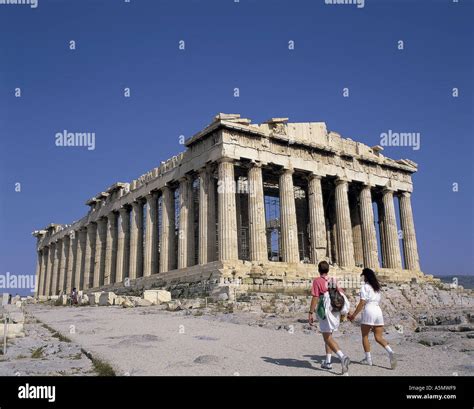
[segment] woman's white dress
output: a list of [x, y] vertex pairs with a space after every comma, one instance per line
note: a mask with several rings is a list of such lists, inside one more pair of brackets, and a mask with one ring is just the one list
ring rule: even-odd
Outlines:
[[374, 326], [383, 326], [384, 324], [383, 316], [382, 311], [379, 305], [381, 297], [380, 292], [375, 292], [370, 284], [366, 283], [362, 285], [360, 292], [360, 299], [365, 301], [364, 309], [362, 313], [362, 317], [361, 324], [369, 325]]

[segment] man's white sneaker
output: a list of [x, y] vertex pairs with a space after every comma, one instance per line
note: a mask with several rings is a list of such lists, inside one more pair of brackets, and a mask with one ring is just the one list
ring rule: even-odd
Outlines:
[[365, 365], [372, 366], [373, 364], [372, 360], [368, 360], [367, 358], [364, 358], [360, 363]]
[[350, 361], [349, 357], [345, 356], [343, 356], [343, 358], [341, 360], [342, 370], [342, 374], [344, 374], [348, 372]]
[[330, 363], [325, 362], [327, 361], [323, 361], [321, 365], [321, 368], [331, 370], [332, 368], [332, 364]]
[[389, 357], [391, 368], [392, 370], [396, 369], [397, 365], [397, 361], [395, 356], [394, 353], [389, 353]]

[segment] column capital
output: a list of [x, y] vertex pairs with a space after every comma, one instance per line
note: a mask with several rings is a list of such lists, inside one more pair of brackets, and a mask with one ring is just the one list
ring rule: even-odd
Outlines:
[[401, 196], [409, 198], [411, 197], [411, 192], [406, 191], [402, 191], [399, 193], [400, 195]]
[[101, 217], [96, 220], [97, 225], [102, 225], [106, 223], [107, 223], [107, 218], [105, 217]]
[[267, 165], [267, 163], [262, 161], [252, 160], [249, 164], [249, 168], [254, 168], [252, 167], [261, 168], [266, 165]]
[[141, 205], [142, 207], [142, 202], [138, 197], [136, 200], [131, 203], [132, 208], [135, 210], [139, 208]]
[[335, 184], [338, 185], [343, 184], [347, 184], [351, 181], [347, 178], [343, 177], [339, 177], [335, 180]]
[[146, 201], [148, 202], [152, 200], [155, 200], [157, 198], [158, 194], [158, 192], [156, 191], [152, 191], [148, 193], [145, 197]]
[[126, 206], [122, 206], [122, 207], [118, 209], [118, 210], [121, 216], [122, 215], [127, 214], [129, 212], [129, 208], [125, 207]]
[[310, 180], [317, 179], [322, 180], [322, 179], [324, 176], [314, 172], [312, 172], [307, 175], [307, 179]]
[[178, 179], [178, 181], [181, 185], [181, 183], [192, 182], [193, 178], [192, 175], [188, 174], [186, 174], [184, 175]]
[[213, 170], [215, 163], [213, 162], [208, 162], [201, 167], [197, 169], [197, 172], [199, 175], [207, 173], [211, 173], [214, 169]]
[[395, 189], [391, 188], [393, 187], [386, 186], [382, 189], [382, 193], [385, 194], [392, 194], [392, 196], [395, 192]]
[[290, 167], [292, 168], [282, 168], [279, 172], [280, 175], [285, 175], [283, 174], [292, 175], [294, 174], [294, 168]]
[[112, 220], [116, 218], [118, 217], [116, 216], [118, 216], [116, 212], [112, 211], [113, 212], [108, 213], [106, 217], [107, 217], [107, 219], [111, 220], [112, 218]]
[[173, 190], [171, 186], [169, 184], [165, 184], [161, 189], [160, 187], [160, 190], [162, 193], [166, 191], [171, 191]]
[[218, 161], [216, 162], [221, 163], [232, 163], [232, 165], [235, 161], [235, 159], [228, 157], [222, 157], [216, 160]]

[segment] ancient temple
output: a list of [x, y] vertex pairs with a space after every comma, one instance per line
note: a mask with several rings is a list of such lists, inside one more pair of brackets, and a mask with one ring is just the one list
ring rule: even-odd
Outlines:
[[315, 264], [326, 259], [332, 266], [334, 274], [359, 276], [362, 266], [373, 268], [384, 280], [403, 281], [423, 278], [420, 268], [411, 202], [412, 176], [418, 165], [407, 159], [395, 160], [382, 156], [382, 146], [370, 147], [327, 130], [324, 122], [292, 123], [286, 118], [273, 118], [261, 124], [254, 124], [236, 114], [218, 114], [211, 124], [184, 142], [187, 149], [130, 183], [116, 183], [88, 200], [89, 211], [83, 218], [69, 225], [52, 224], [33, 233], [37, 240], [37, 295], [47, 296], [70, 292], [73, 287], [86, 292], [106, 289], [164, 287], [202, 285], [207, 289], [232, 282], [243, 290], [265, 290], [284, 291], [290, 287], [306, 286], [317, 273]]

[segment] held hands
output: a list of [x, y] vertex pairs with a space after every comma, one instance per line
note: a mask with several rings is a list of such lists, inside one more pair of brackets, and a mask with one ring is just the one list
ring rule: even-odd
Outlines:
[[355, 315], [350, 313], [347, 315], [348, 320], [352, 322], [355, 318]]

